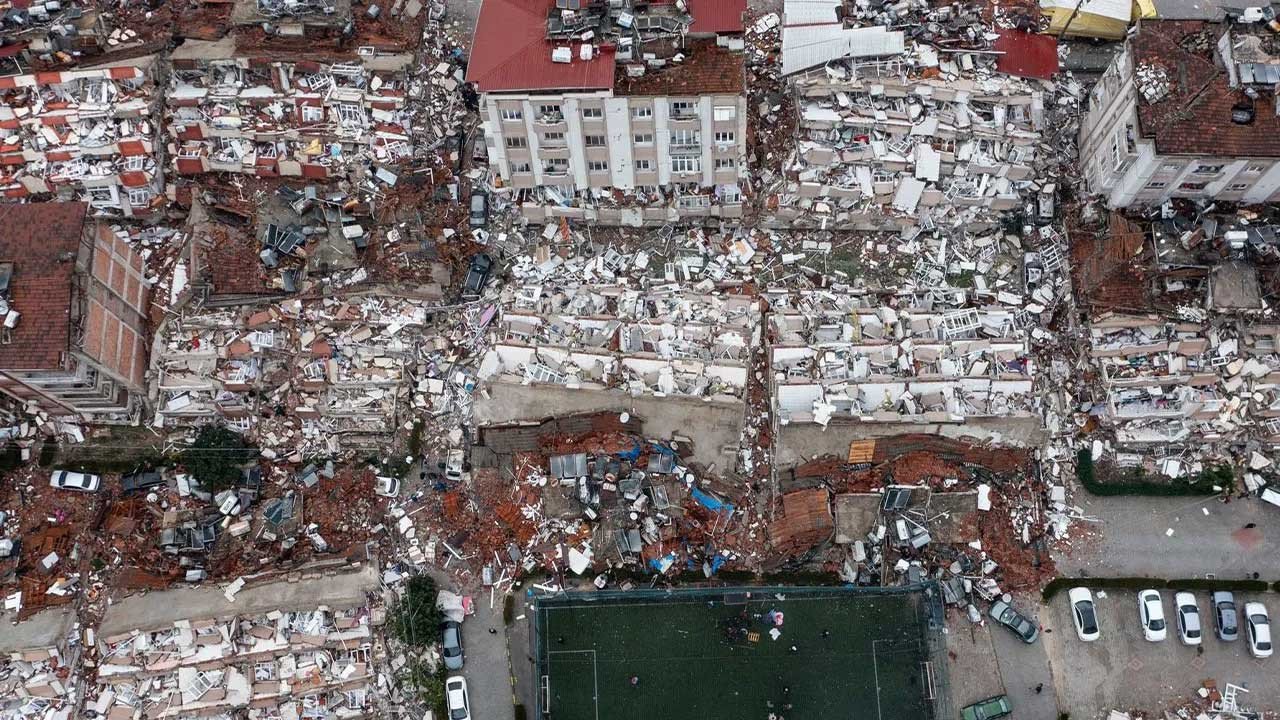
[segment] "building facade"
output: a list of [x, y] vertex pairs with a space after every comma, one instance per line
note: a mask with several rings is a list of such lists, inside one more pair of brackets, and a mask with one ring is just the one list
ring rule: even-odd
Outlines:
[[567, 217], [630, 225], [659, 224], [683, 218], [741, 217], [747, 123], [742, 32], [743, 3], [652, 4], [647, 7], [594, 3], [574, 12], [550, 3], [533, 8], [510, 0], [487, 0], [482, 7], [467, 79], [478, 88], [489, 163], [514, 194], [525, 216], [535, 220]]
[[143, 274], [144, 260], [109, 224], [86, 220], [87, 205], [80, 203], [45, 203], [6, 206], [0, 236], [0, 273], [4, 278], [3, 302], [7, 314], [0, 332], [0, 393], [50, 415], [104, 423], [137, 421], [145, 402], [144, 380], [147, 367], [147, 313], [150, 293]]
[[1143, 21], [1090, 93], [1087, 114], [1081, 125], [1080, 146], [1081, 165], [1088, 190], [1105, 198], [1109, 208], [1157, 205], [1174, 198], [1209, 199], [1249, 204], [1280, 201], [1280, 120], [1274, 86], [1280, 79], [1280, 60], [1264, 51], [1264, 29], [1199, 21]]

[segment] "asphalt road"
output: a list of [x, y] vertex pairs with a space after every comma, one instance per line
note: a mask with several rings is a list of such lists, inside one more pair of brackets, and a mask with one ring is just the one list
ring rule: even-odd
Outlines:
[[1280, 580], [1280, 509], [1254, 498], [1234, 499], [1227, 505], [1215, 499], [1140, 497], [1094, 497], [1080, 489], [1072, 500], [1100, 523], [1082, 525], [1089, 532], [1073, 531], [1073, 550], [1055, 558], [1061, 576], [1148, 576], [1168, 578], [1200, 577], [1209, 574], [1236, 579], [1257, 571], [1264, 579]]
[[488, 593], [479, 593], [475, 598], [476, 611], [463, 622], [463, 634], [465, 661], [463, 672], [468, 684], [471, 700], [472, 720], [514, 720], [514, 710], [510, 666], [507, 655], [506, 629], [502, 620], [502, 596], [497, 596], [493, 610], [489, 609]]
[[[1045, 633], [1035, 643], [1028, 645], [1007, 629], [993, 622], [989, 622], [992, 642], [1000, 674], [1014, 711], [1012, 720], [1035, 720], [1056, 718], [1058, 714], [1055, 692], [1054, 676], [1051, 672], [1045, 644]], [[1015, 603], [1016, 607], [1024, 613], [1047, 612], [1047, 608], [1030, 608], [1027, 603]], [[1034, 689], [1041, 685], [1041, 693]]]

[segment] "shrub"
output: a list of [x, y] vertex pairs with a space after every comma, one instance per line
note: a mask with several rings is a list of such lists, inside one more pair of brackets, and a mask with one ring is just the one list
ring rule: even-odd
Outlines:
[[1195, 578], [1165, 580], [1157, 578], [1139, 577], [1094, 578], [1056, 578], [1048, 583], [1042, 591], [1042, 598], [1046, 603], [1063, 590], [1074, 587], [1085, 587], [1096, 590], [1126, 590], [1137, 591], [1147, 589], [1158, 589], [1245, 592], [1266, 592], [1271, 586], [1267, 581]]
[[425, 662], [416, 660], [406, 666], [402, 679], [403, 683], [417, 693], [422, 702], [433, 711], [436, 718], [448, 718], [445, 691], [446, 671], [442, 663], [435, 672], [431, 671]]
[[253, 460], [257, 455], [257, 449], [247, 444], [243, 437], [226, 427], [210, 425], [202, 428], [192, 446], [181, 454], [181, 462], [205, 490], [215, 493], [232, 487], [239, 480], [244, 465]]
[[439, 627], [442, 621], [442, 614], [436, 605], [437, 589], [434, 581], [427, 575], [419, 575], [410, 578], [391, 618], [392, 630], [401, 641], [412, 647], [424, 647], [437, 643], [439, 636]]
[[[1121, 473], [1119, 479], [1114, 478], [1098, 479], [1099, 472], [1092, 459], [1091, 451], [1086, 447], [1077, 452], [1076, 476], [1081, 485], [1094, 495], [1105, 496], [1131, 495], [1146, 496], [1204, 496], [1225, 492], [1229, 493], [1234, 485], [1234, 472], [1229, 465], [1220, 465], [1204, 470], [1192, 480], [1152, 480], [1137, 469]], [[1222, 490], [1214, 490], [1216, 485]]]

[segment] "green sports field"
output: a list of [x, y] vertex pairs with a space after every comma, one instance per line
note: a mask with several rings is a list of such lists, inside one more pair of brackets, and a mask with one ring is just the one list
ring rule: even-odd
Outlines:
[[[928, 603], [922, 592], [869, 593], [852, 589], [740, 588], [645, 594], [572, 594], [540, 598], [535, 602], [540, 711], [553, 720], [767, 720], [770, 713], [789, 720], [880, 719], [921, 720], [934, 717], [940, 668], [927, 664]], [[771, 610], [784, 614], [777, 640], [769, 635]]]

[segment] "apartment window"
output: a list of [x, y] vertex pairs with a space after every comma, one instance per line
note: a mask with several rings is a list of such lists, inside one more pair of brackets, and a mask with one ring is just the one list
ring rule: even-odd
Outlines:
[[147, 188], [138, 188], [129, 190], [128, 197], [130, 206], [135, 207], [139, 207], [144, 206], [150, 203], [153, 197], [152, 191]]
[[717, 158], [715, 161], [715, 168], [717, 171], [722, 170], [732, 170], [736, 168], [736, 160], [733, 158]]
[[729, 204], [736, 204], [741, 202], [742, 198], [740, 188], [736, 185], [718, 186], [718, 195], [721, 202]]
[[543, 142], [547, 144], [564, 144], [564, 140], [565, 136], [563, 132], [545, 132], [542, 137]]
[[1146, 185], [1146, 189], [1161, 189], [1167, 186], [1167, 182], [1158, 181], [1154, 181], [1156, 182], [1151, 182]]
[[586, 135], [584, 138], [584, 145], [588, 147], [602, 147], [606, 145], [605, 136], [601, 135]]
[[522, 136], [519, 137], [509, 137], [505, 138], [505, 146], [508, 148], [527, 148], [527, 139]]
[[1234, 183], [1229, 185], [1227, 189], [1229, 191], [1242, 191], [1246, 190], [1250, 187], [1250, 183]]
[[1260, 173], [1266, 171], [1266, 165], [1260, 164], [1251, 164], [1246, 167], [1245, 171], [1251, 173]]
[[634, 133], [633, 138], [634, 144], [639, 145], [652, 145], [654, 141], [654, 135], [651, 133]]
[[650, 185], [640, 185], [636, 186], [636, 193], [652, 196], [658, 195], [658, 187]]
[[1215, 174], [1222, 171], [1225, 166], [1220, 164], [1216, 165], [1210, 165], [1202, 164], [1196, 166], [1194, 170], [1194, 174]]
[[348, 103], [341, 103], [337, 105], [337, 112], [340, 124], [345, 125], [364, 125], [364, 113], [363, 108], [359, 105]]
[[1179, 170], [1181, 166], [1176, 163], [1164, 163], [1160, 167], [1161, 171], [1170, 172], [1175, 172]]
[[303, 123], [311, 123], [322, 122], [324, 118], [324, 108], [319, 106], [305, 105], [301, 107], [301, 118]]
[[701, 171], [701, 162], [699, 157], [675, 157], [671, 159], [671, 171], [674, 173], [696, 173]]
[[676, 101], [671, 104], [671, 113], [673, 117], [680, 118], [695, 117], [695, 103], [687, 101]]
[[501, 119], [504, 121], [518, 121], [523, 119], [522, 111], [518, 109], [502, 109], [500, 112]]
[[511, 166], [511, 173], [531, 173], [531, 163], [518, 163]]
[[713, 117], [715, 121], [728, 121], [736, 119], [736, 106], [715, 106], [713, 109]]
[[588, 171], [596, 173], [604, 172], [608, 171], [608, 161], [588, 161]]
[[638, 171], [652, 171], [653, 167], [652, 160], [648, 159], [637, 159], [635, 162], [635, 169]]
[[671, 133], [671, 144], [675, 146], [697, 146], [700, 142], [700, 135], [698, 130], [673, 130]]
[[1202, 191], [1207, 187], [1208, 183], [1202, 182], [1186, 182], [1179, 185], [1179, 190], [1186, 191]]
[[147, 156], [136, 155], [125, 158], [124, 165], [124, 169], [127, 171], [145, 171]]
[[551, 174], [563, 174], [568, 172], [569, 167], [568, 160], [564, 159], [554, 159], [548, 160], [544, 168], [544, 172]]
[[603, 119], [603, 112], [602, 108], [582, 108], [582, 115], [583, 119]]
[[735, 142], [735, 133], [731, 131], [719, 131], [714, 134], [716, 144], [731, 144]]
[[551, 115], [559, 115], [561, 111], [560, 105], [556, 104], [543, 104], [539, 106], [539, 114], [544, 116]]
[[96, 205], [114, 205], [118, 204], [118, 195], [116, 187], [112, 186], [107, 187], [87, 188], [89, 203]]
[[632, 106], [632, 118], [638, 120], [651, 119], [653, 116], [653, 107], [645, 105], [647, 106]]

